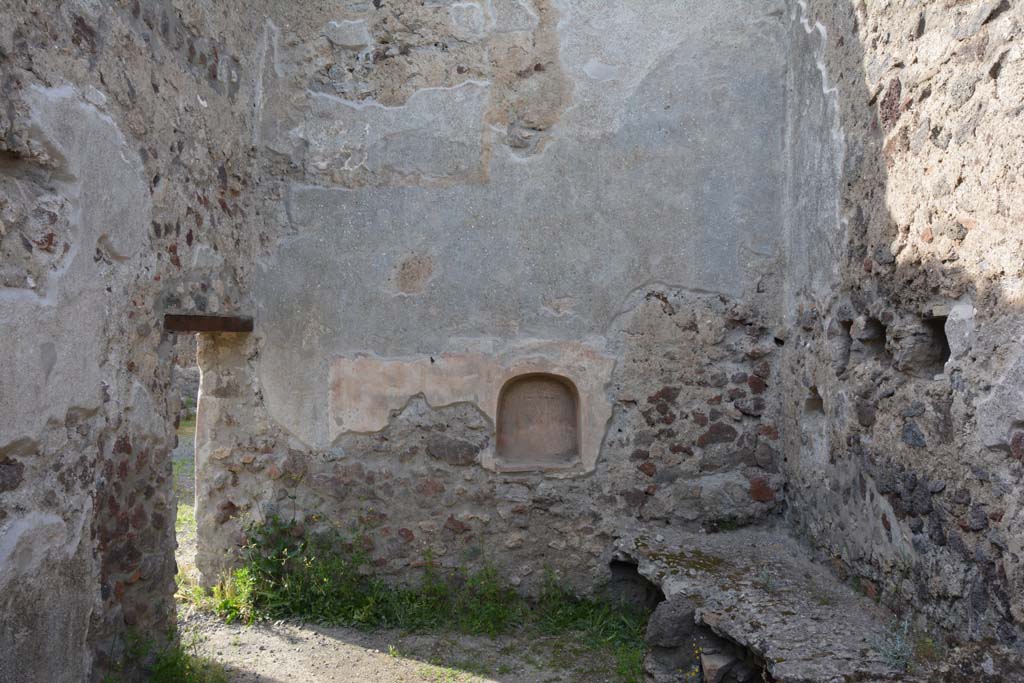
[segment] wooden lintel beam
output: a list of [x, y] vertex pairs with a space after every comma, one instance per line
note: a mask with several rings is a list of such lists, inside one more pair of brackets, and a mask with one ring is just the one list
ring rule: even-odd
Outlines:
[[223, 332], [240, 333], [251, 333], [254, 328], [253, 318], [244, 316], [210, 315], [184, 314], [164, 314], [164, 329], [169, 332], [184, 333], [219, 333]]

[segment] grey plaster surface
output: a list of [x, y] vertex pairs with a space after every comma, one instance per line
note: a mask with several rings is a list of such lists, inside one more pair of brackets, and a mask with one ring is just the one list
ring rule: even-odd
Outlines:
[[[345, 150], [346, 159], [379, 180], [385, 168], [385, 186], [339, 188], [293, 183], [286, 198], [292, 234], [263, 263], [255, 294], [264, 339], [261, 374], [271, 412], [295, 434], [314, 442], [323, 440], [328, 372], [324, 365], [332, 356], [370, 353], [386, 357], [417, 357], [484, 346], [497, 351], [512, 341], [531, 339], [595, 341], [597, 347], [634, 290], [658, 282], [736, 297], [753, 290], [778, 261], [785, 168], [782, 160], [785, 126], [786, 19], [782, 3], [646, 2], [642, 12], [625, 2], [610, 6], [565, 2], [558, 27], [563, 67], [572, 80], [571, 102], [542, 151], [529, 156], [498, 142], [495, 131], [482, 125], [480, 104], [490, 85], [476, 82], [415, 93], [404, 106], [387, 108], [310, 93], [311, 107], [278, 142], [300, 138], [305, 144], [301, 165], [324, 163], [323, 154]], [[431, 264], [420, 293], [398, 291], [393, 280], [408, 259]], [[283, 82], [271, 77], [266, 102]]]
[[0, 447], [21, 438], [35, 439], [49, 420], [62, 420], [69, 409], [96, 410], [101, 405], [100, 382], [101, 338], [82, 334], [83, 329], [104, 325], [106, 276], [111, 272], [108, 265], [130, 259], [140, 247], [149, 225], [149, 198], [138, 157], [131, 152], [114, 122], [84, 100], [71, 86], [51, 89], [35, 88], [29, 92], [33, 118], [49, 147], [45, 153], [57, 167], [47, 173], [49, 190], [66, 198], [65, 210], [70, 229], [69, 251], [57, 268], [50, 271], [36, 290], [0, 288], [0, 328], [7, 343], [0, 345]]
[[[114, 279], [111, 264], [132, 258], [149, 226], [149, 197], [137, 155], [129, 150], [116, 124], [70, 87], [36, 88], [28, 92], [32, 121], [46, 148], [39, 157], [52, 164], [40, 182], [66, 198], [69, 249], [63, 263], [48, 273], [37, 289], [0, 289], [0, 409], [0, 460], [11, 456], [24, 466], [25, 485], [5, 496], [3, 510], [8, 513], [0, 526], [0, 613], [5, 615], [0, 628], [0, 681], [26, 680], [77, 683], [89, 676], [91, 655], [86, 639], [98, 592], [88, 590], [96, 570], [90, 530], [93, 512], [92, 469], [87, 463], [81, 480], [69, 485], [61, 469], [96, 459], [93, 449], [81, 451], [72, 442], [73, 434], [57, 436], [54, 432], [96, 415], [102, 405], [104, 341], [101, 335], [84, 331], [107, 328], [108, 295], [104, 287]], [[147, 391], [137, 384], [134, 399], [140, 413], [147, 405]]]
[[835, 296], [840, 278], [840, 265], [846, 237], [846, 223], [840, 211], [840, 186], [846, 143], [839, 121], [838, 92], [824, 62], [824, 50], [829, 37], [827, 28], [808, 17], [805, 3], [796, 3], [791, 8], [793, 19], [790, 26], [791, 39], [787, 77], [786, 169], [783, 205], [786, 263], [784, 309], [789, 326], [793, 324], [800, 304], [810, 302], [823, 307]]

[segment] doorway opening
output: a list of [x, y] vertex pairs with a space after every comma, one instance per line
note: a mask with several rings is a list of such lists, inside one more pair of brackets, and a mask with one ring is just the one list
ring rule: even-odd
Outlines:
[[198, 334], [203, 333], [249, 333], [253, 331], [254, 323], [252, 317], [196, 314], [165, 314], [164, 319], [164, 330], [175, 334], [173, 355], [172, 392], [177, 394], [179, 408], [175, 418], [176, 444], [172, 454], [173, 491], [176, 504], [175, 535], [176, 546], [175, 557], [178, 569], [176, 577], [178, 602], [202, 591], [202, 580], [197, 561], [198, 547], [196, 434], [197, 430], [201, 374], [198, 361]]
[[179, 409], [175, 417], [176, 445], [171, 455], [172, 463], [173, 489], [176, 502], [175, 537], [176, 543], [175, 558], [178, 569], [176, 580], [179, 593], [199, 584], [200, 578], [196, 563], [197, 542], [196, 503], [196, 479], [195, 440], [200, 374], [196, 356], [197, 334], [180, 334], [175, 337], [172, 379], [172, 392], [178, 400]]

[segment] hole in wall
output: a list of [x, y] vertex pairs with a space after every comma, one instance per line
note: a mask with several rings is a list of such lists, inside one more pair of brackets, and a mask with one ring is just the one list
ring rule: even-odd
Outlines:
[[177, 502], [175, 530], [176, 545], [175, 558], [179, 571], [179, 583], [185, 590], [190, 585], [198, 585], [201, 579], [196, 565], [197, 535], [195, 510], [196, 480], [195, 440], [200, 374], [196, 355], [198, 334], [179, 334], [174, 339], [174, 363], [172, 367], [172, 391], [178, 395], [179, 409], [175, 419], [177, 445], [171, 454], [173, 482], [173, 489]]
[[804, 411], [805, 415], [814, 416], [825, 416], [824, 401], [816, 386], [812, 386], [804, 403]]
[[822, 396], [816, 386], [811, 386], [804, 400], [801, 422], [802, 438], [802, 446], [801, 451], [803, 460], [821, 465], [829, 460], [829, 444], [827, 436], [828, 424], [826, 407]]
[[923, 320], [924, 326], [928, 331], [930, 339], [930, 349], [929, 356], [933, 361], [929, 368], [932, 375], [939, 375], [943, 373], [945, 364], [950, 360], [951, 350], [946, 331], [947, 316], [933, 316]]
[[844, 335], [846, 339], [852, 339], [852, 332], [853, 320], [840, 320], [839, 322], [841, 327], [844, 331]]
[[611, 601], [632, 607], [642, 608], [646, 610], [653, 610], [657, 605], [666, 599], [662, 589], [639, 573], [638, 564], [631, 560], [620, 560], [616, 559], [609, 563], [610, 576], [606, 588], [606, 595]]
[[886, 344], [887, 330], [884, 324], [876, 318], [869, 317], [865, 319], [858, 339], [869, 354], [879, 356], [886, 354]]
[[499, 469], [506, 471], [523, 471], [572, 468], [580, 460], [579, 435], [579, 396], [575, 386], [569, 379], [549, 374], [529, 374], [510, 379], [500, 391], [498, 408], [496, 461]]
[[424, 292], [433, 276], [435, 268], [433, 258], [428, 254], [419, 253], [410, 255], [398, 264], [392, 278], [395, 287], [400, 294], [419, 294]]
[[866, 316], [861, 316], [852, 321], [850, 325], [850, 334], [851, 338], [848, 363], [854, 365], [866, 362], [879, 362], [885, 365], [891, 364], [893, 360], [892, 354], [887, 347], [889, 331], [886, 325], [877, 318]]

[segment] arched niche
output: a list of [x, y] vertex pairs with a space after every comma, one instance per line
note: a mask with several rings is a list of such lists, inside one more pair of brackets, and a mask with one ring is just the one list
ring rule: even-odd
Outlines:
[[504, 471], [523, 471], [565, 469], [577, 466], [580, 460], [579, 395], [575, 385], [568, 379], [554, 375], [537, 373], [518, 376], [508, 381], [501, 390], [498, 404], [496, 462], [498, 469]]

